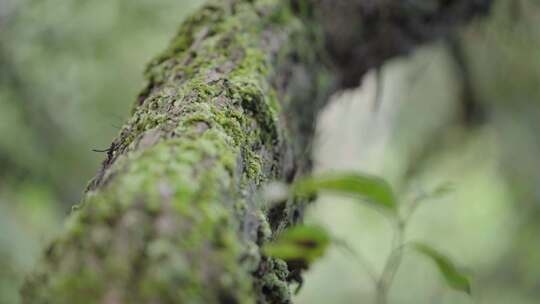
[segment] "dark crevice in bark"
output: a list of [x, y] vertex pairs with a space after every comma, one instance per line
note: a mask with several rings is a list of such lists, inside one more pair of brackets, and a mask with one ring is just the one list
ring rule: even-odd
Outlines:
[[449, 35], [446, 41], [450, 57], [453, 61], [456, 78], [459, 85], [458, 102], [459, 100], [459, 122], [468, 127], [475, 127], [485, 122], [487, 118], [486, 110], [480, 101], [473, 82], [470, 65], [469, 61], [460, 36], [457, 33], [453, 35]]

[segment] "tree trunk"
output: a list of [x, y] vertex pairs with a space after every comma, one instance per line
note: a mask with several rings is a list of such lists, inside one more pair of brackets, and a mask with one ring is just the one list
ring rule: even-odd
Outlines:
[[42, 260], [23, 288], [23, 303], [290, 303], [289, 284], [292, 270], [282, 261], [263, 256], [259, 247], [287, 227], [301, 220], [305, 202], [289, 201], [270, 206], [257, 194], [262, 184], [270, 180], [290, 181], [310, 171], [310, 149], [316, 117], [331, 93], [338, 89], [355, 86], [367, 69], [379, 66], [387, 59], [407, 52], [420, 43], [446, 34], [455, 26], [486, 10], [490, 1], [437, 1], [223, 0], [208, 3], [186, 21], [166, 52], [150, 64], [146, 73], [148, 84], [138, 100], [132, 116], [108, 150], [101, 170], [89, 185], [83, 201], [69, 219], [64, 232], [46, 251]]

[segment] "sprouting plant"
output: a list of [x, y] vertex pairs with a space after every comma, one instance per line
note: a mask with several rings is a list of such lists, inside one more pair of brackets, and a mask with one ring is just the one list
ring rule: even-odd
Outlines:
[[347, 250], [359, 258], [375, 286], [376, 304], [386, 304], [388, 300], [388, 294], [403, 258], [405, 251], [410, 249], [428, 258], [433, 261], [448, 286], [453, 289], [470, 294], [471, 290], [470, 282], [467, 276], [461, 272], [451, 259], [429, 245], [419, 242], [411, 242], [406, 240], [407, 228], [413, 215], [422, 202], [446, 194], [451, 188], [447, 185], [442, 185], [429, 192], [422, 192], [417, 195], [407, 204], [399, 201], [389, 183], [381, 178], [364, 174], [347, 172], [320, 175], [303, 178], [297, 181], [287, 188], [283, 186], [277, 188], [286, 189], [283, 194], [287, 196], [304, 197], [312, 197], [319, 193], [329, 193], [351, 197], [380, 210], [390, 219], [394, 229], [391, 251], [384, 264], [382, 271], [378, 274], [351, 248], [343, 241], [331, 236], [326, 230], [318, 226], [296, 226], [288, 229], [275, 240], [265, 245], [263, 249], [266, 255], [282, 259], [288, 262], [299, 263], [304, 269], [315, 260], [323, 255], [327, 248], [331, 243]]

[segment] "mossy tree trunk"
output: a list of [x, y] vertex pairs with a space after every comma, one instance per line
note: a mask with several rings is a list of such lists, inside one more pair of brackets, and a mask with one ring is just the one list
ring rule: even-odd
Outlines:
[[91, 182], [82, 202], [71, 216], [62, 235], [48, 247], [42, 260], [23, 288], [23, 303], [290, 303], [291, 270], [284, 262], [263, 256], [259, 247], [287, 227], [301, 220], [305, 202], [290, 201], [274, 206], [266, 205], [257, 192], [265, 182], [272, 180], [290, 181], [310, 171], [310, 150], [316, 117], [329, 95], [338, 89], [355, 86], [367, 69], [380, 65], [387, 59], [407, 52], [420, 43], [446, 34], [457, 25], [487, 10], [490, 1], [429, 1], [221, 0], [208, 3], [185, 22], [165, 53], [152, 62], [147, 70], [148, 85], [139, 98], [132, 115], [110, 147], [100, 172]]

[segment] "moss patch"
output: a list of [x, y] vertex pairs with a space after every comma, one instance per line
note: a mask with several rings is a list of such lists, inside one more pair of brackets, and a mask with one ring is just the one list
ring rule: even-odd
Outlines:
[[[166, 51], [149, 65], [146, 72], [148, 82], [133, 110], [133, 114], [109, 149], [102, 169], [90, 184], [84, 200], [68, 221], [65, 231], [48, 249], [38, 271], [30, 277], [23, 291], [24, 303], [254, 303], [289, 303], [288, 268], [283, 262], [261, 256], [259, 246], [273, 236], [264, 204], [257, 195], [258, 188], [269, 179], [284, 178], [289, 165], [287, 149], [296, 146], [288, 143], [296, 129], [285, 124], [282, 111], [295, 102], [284, 79], [309, 64], [317, 66], [314, 50], [290, 48], [299, 37], [309, 39], [309, 33], [290, 11], [286, 0], [232, 1], [211, 1], [184, 23]], [[305, 89], [317, 92], [311, 86], [318, 84], [309, 77]], [[315, 93], [305, 93], [304, 105], [312, 100]], [[292, 221], [284, 214], [281, 218], [285, 227]], [[319, 73], [313, 69], [315, 80]]]

